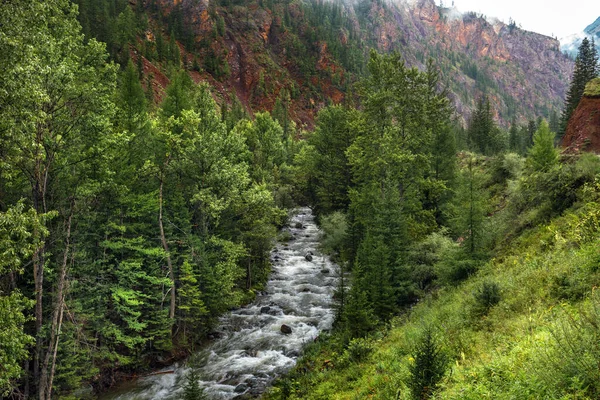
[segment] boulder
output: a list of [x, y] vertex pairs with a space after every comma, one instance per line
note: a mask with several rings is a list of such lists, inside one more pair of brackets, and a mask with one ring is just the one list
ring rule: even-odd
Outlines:
[[242, 384], [237, 385], [234, 390], [235, 393], [241, 393], [247, 390], [248, 389], [248, 385], [244, 383], [240, 383]]
[[323, 274], [329, 274], [330, 272], [330, 270], [325, 268], [326, 269], [322, 269], [320, 272]]
[[261, 314], [269, 313], [269, 312], [271, 309], [272, 308], [268, 306], [264, 306], [263, 308], [262, 306], [260, 310]]
[[305, 255], [305, 260], [311, 262], [312, 262], [313, 258], [313, 257], [310, 253]]
[[304, 227], [302, 223], [298, 222], [296, 222], [294, 226], [297, 229], [303, 229]]
[[280, 329], [282, 333], [287, 335], [292, 333], [292, 331], [291, 327], [285, 324], [283, 324]]

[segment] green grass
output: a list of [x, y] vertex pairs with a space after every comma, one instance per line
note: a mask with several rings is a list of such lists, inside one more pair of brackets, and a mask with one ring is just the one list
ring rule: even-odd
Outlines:
[[[414, 361], [411, 355], [418, 337], [426, 326], [433, 326], [452, 362], [434, 399], [591, 399], [600, 396], [600, 375], [597, 366], [600, 361], [600, 296], [596, 287], [600, 280], [600, 204], [591, 202], [548, 223], [525, 232], [488, 263], [474, 276], [457, 287], [441, 289], [428, 295], [407, 316], [395, 318], [390, 327], [361, 344], [373, 348], [372, 353], [353, 359], [335, 337], [329, 337], [311, 347], [291, 374], [265, 395], [265, 399], [410, 399], [410, 366]], [[494, 282], [500, 290], [500, 300], [483, 313], [477, 311], [478, 294], [485, 282]]]
[[587, 83], [584, 91], [584, 95], [590, 97], [600, 97], [600, 78], [595, 78], [593, 79]]

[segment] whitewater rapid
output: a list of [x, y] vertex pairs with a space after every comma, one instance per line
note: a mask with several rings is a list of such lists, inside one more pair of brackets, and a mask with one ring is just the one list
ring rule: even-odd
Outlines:
[[[290, 370], [295, 364], [305, 345], [315, 340], [321, 331], [330, 329], [334, 319], [332, 304], [333, 295], [338, 282], [339, 270], [329, 259], [318, 251], [319, 231], [309, 208], [297, 209], [285, 230], [289, 232], [290, 241], [278, 243], [271, 253], [273, 270], [264, 292], [258, 295], [252, 304], [229, 313], [222, 317], [214, 335], [215, 339], [194, 358], [199, 361], [200, 385], [208, 399], [225, 400], [258, 396], [269, 386], [276, 377]], [[118, 390], [104, 399], [125, 400], [181, 399], [189, 367], [183, 362], [164, 369], [157, 374], [140, 379], [125, 389]], [[282, 324], [291, 328], [291, 333], [282, 334]]]

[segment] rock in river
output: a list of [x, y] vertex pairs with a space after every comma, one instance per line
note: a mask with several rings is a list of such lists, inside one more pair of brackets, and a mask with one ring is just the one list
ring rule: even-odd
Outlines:
[[292, 333], [292, 331], [291, 327], [285, 324], [283, 324], [280, 329], [282, 333], [287, 335]]

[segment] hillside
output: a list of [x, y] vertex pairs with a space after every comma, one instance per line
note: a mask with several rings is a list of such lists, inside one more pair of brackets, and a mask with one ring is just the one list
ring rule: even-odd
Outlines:
[[[522, 122], [539, 116], [548, 117], [551, 111], [560, 110], [572, 70], [572, 62], [560, 52], [557, 40], [472, 13], [461, 14], [455, 8], [440, 8], [431, 0], [408, 2], [359, 1], [354, 3], [307, 1], [284, 2], [279, 0], [246, 2], [224, 1], [160, 0], [143, 2], [139, 1], [132, 6], [147, 16], [148, 20], [131, 52], [131, 57], [136, 59], [139, 52], [144, 56], [144, 71], [159, 69], [161, 73], [154, 72], [151, 78], [158, 100], [168, 81], [168, 69], [153, 50], [175, 37], [181, 50], [181, 60], [194, 79], [210, 82], [219, 96], [229, 102], [236, 96], [248, 111], [273, 110], [278, 97], [284, 100], [290, 95], [290, 111], [294, 120], [303, 126], [311, 127], [317, 111], [328, 104], [353, 100], [353, 85], [366, 71], [366, 61], [370, 47], [383, 53], [398, 51], [408, 65], [424, 68], [427, 59], [432, 58], [441, 70], [443, 85], [449, 89], [459, 120], [466, 120], [474, 108], [477, 99], [485, 92], [490, 96], [499, 122], [506, 127], [513, 117]], [[86, 5], [80, 0], [82, 13], [86, 13]], [[284, 87], [290, 94], [281, 93]]]
[[[449, 280], [448, 269], [460, 269], [460, 261], [451, 259], [453, 244], [445, 241], [441, 235], [434, 235], [421, 246], [419, 261], [431, 266], [438, 280], [432, 291], [385, 327], [366, 337], [349, 340], [339, 331], [310, 345], [292, 373], [280, 381], [267, 395], [266, 399], [480, 399], [484, 398], [503, 399], [597, 399], [600, 394], [598, 368], [598, 325], [600, 321], [600, 299], [597, 291], [600, 257], [598, 185], [597, 174], [600, 166], [596, 156], [586, 155], [571, 163], [563, 163], [552, 171], [531, 174], [516, 168], [501, 185], [494, 177], [495, 161], [480, 158], [474, 163], [480, 173], [488, 174], [485, 185], [492, 193], [493, 213], [488, 216], [486, 225], [495, 239], [493, 257], [467, 278]], [[548, 210], [548, 203], [559, 204], [562, 196], [571, 197], [572, 207], [548, 220], [540, 219]], [[470, 169], [469, 156], [463, 158], [463, 170]], [[543, 191], [532, 204], [531, 191]], [[505, 165], [512, 156], [501, 157]], [[554, 179], [563, 182], [553, 186]]]

